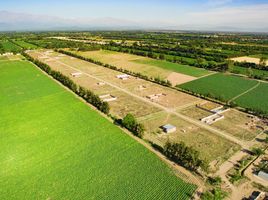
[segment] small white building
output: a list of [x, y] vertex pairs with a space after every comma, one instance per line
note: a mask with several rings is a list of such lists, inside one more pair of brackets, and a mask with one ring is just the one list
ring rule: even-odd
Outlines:
[[176, 127], [170, 124], [167, 124], [161, 127], [165, 133], [172, 133], [176, 131]]
[[124, 80], [130, 79], [129, 78], [131, 77], [127, 74], [123, 74], [115, 76], [119, 79]]
[[105, 94], [107, 95], [100, 95], [99, 98], [104, 102], [109, 102], [117, 100], [117, 97], [114, 96], [110, 94]]
[[70, 74], [74, 77], [79, 77], [83, 74], [80, 72], [75, 72]]

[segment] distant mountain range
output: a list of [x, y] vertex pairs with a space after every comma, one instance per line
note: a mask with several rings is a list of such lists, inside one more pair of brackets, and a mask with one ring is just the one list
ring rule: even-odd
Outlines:
[[252, 30], [237, 28], [230, 26], [217, 26], [193, 25], [189, 24], [181, 25], [176, 25], [156, 22], [144, 23], [107, 17], [108, 18], [84, 19], [69, 19], [51, 16], [39, 15], [35, 15], [23, 13], [18, 13], [6, 11], [0, 11], [0, 31], [49, 31], [78, 30], [186, 30], [209, 31], [234, 31], [241, 32], [245, 31], [260, 32], [264, 32], [268, 30], [268, 27], [263, 27], [257, 30]]

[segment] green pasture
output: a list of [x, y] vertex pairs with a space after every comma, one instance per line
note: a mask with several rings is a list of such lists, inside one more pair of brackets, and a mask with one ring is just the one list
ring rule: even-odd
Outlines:
[[0, 200], [71, 199], [163, 199], [189, 199], [196, 186], [186, 183], [176, 177], [169, 167], [156, 156], [90, 107], [45, 75], [29, 62], [23, 61], [2, 61], [0, 65], [0, 117], [0, 144], [1, 148], [0, 155]]

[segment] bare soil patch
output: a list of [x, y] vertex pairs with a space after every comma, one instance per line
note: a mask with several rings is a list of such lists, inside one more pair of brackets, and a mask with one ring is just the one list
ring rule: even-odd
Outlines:
[[[256, 58], [245, 56], [241, 57], [233, 58], [231, 60], [238, 62], [247, 62], [252, 63], [259, 64], [260, 60], [260, 58]], [[266, 61], [266, 65], [268, 65], [268, 61]]]
[[189, 82], [196, 79], [197, 78], [190, 76], [179, 73], [173, 72], [169, 74], [167, 78], [167, 80], [169, 80], [172, 84], [174, 86], [188, 82]]

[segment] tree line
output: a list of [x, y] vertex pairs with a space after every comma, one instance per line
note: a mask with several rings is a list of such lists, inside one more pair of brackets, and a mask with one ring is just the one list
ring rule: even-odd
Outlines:
[[114, 118], [114, 122], [119, 125], [122, 126], [127, 129], [131, 132], [136, 136], [140, 138], [144, 138], [143, 137], [145, 130], [144, 125], [138, 122], [134, 116], [132, 114], [128, 113], [123, 119], [120, 119]]
[[176, 143], [167, 142], [165, 146], [164, 147], [163, 151], [166, 156], [173, 161], [183, 166], [188, 169], [195, 171], [197, 171], [200, 167], [204, 170], [207, 171], [208, 169], [208, 163], [200, 158], [200, 153], [192, 147], [186, 146], [186, 144], [184, 142]]

